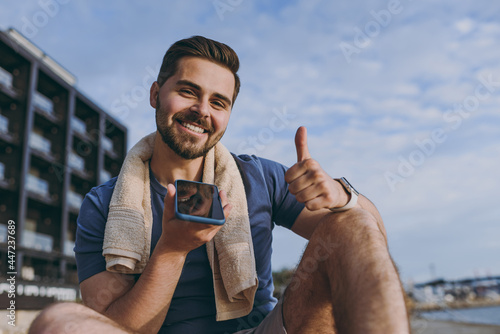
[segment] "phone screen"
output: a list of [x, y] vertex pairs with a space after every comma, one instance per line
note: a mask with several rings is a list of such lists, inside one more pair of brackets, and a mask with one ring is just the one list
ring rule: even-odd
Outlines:
[[224, 223], [225, 219], [217, 187], [215, 185], [192, 181], [180, 180], [176, 180], [175, 184], [176, 188], [176, 215], [179, 219], [210, 224], [215, 224], [219, 225]]

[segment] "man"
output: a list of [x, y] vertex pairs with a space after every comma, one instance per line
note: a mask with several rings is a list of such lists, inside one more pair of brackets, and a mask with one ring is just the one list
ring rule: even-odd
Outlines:
[[[80, 213], [75, 251], [84, 306], [75, 304], [59, 304], [46, 309], [32, 325], [31, 333], [128, 333], [399, 333], [410, 333], [402, 290], [397, 273], [388, 252], [386, 234], [381, 217], [373, 204], [357, 192], [343, 179], [332, 179], [308, 153], [306, 128], [298, 128], [295, 140], [298, 162], [288, 170], [278, 163], [252, 156], [234, 156], [244, 184], [259, 283], [250, 315], [217, 322], [212, 275], [205, 246], [223, 227], [177, 220], [174, 213], [175, 179], [202, 181], [205, 157], [224, 134], [239, 88], [237, 55], [226, 45], [198, 36], [174, 43], [165, 55], [158, 79], [150, 89], [150, 104], [156, 111], [157, 133], [150, 163], [151, 199], [154, 219], [151, 240], [151, 255], [141, 275], [128, 275], [107, 271], [102, 248], [109, 203], [116, 183], [114, 179], [92, 190], [85, 199]], [[271, 233], [275, 222], [310, 240], [289, 286], [278, 304], [272, 296], [271, 257]], [[231, 216], [232, 206], [223, 188], [220, 193], [226, 218]]]

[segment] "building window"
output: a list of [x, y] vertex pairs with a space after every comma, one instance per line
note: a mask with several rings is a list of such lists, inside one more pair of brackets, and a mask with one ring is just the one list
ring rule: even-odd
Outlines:
[[104, 183], [111, 179], [111, 173], [106, 170], [101, 170], [100, 173], [100, 183]]
[[105, 151], [112, 152], [113, 152], [113, 141], [109, 138], [107, 136], [103, 136], [102, 139], [102, 147]]
[[9, 125], [9, 119], [6, 117], [0, 114], [0, 132], [4, 133], [8, 133], [9, 131], [8, 127]]
[[32, 132], [30, 135], [29, 144], [30, 147], [44, 153], [50, 154], [51, 152], [51, 141], [43, 136], [36, 132]]
[[74, 256], [74, 250], [75, 242], [70, 240], [65, 240], [64, 247], [64, 254], [70, 256]]
[[71, 190], [69, 190], [67, 194], [67, 198], [69, 206], [75, 209], [79, 210], [83, 201], [83, 196]]
[[49, 185], [48, 181], [42, 179], [34, 175], [31, 172], [27, 174], [26, 184], [26, 188], [27, 190], [39, 195], [44, 196], [49, 196]]
[[4, 180], [5, 178], [5, 167], [4, 163], [0, 162], [0, 180]]
[[82, 134], [86, 134], [86, 125], [84, 121], [76, 117], [73, 117], [71, 120], [71, 126], [73, 130], [77, 132]]
[[29, 266], [23, 266], [21, 270], [21, 275], [24, 280], [33, 281], [35, 278], [35, 272], [33, 267]]
[[53, 239], [51, 236], [29, 230], [25, 230], [23, 236], [22, 243], [24, 247], [42, 251], [51, 252], [53, 248]]
[[35, 92], [33, 98], [33, 102], [35, 106], [41, 110], [50, 114], [53, 114], [54, 110], [54, 108], [52, 100], [47, 97], [36, 91]]
[[77, 154], [74, 152], [70, 152], [69, 157], [68, 163], [70, 167], [74, 169], [79, 171], [84, 172], [85, 168], [85, 160]]
[[0, 224], [0, 243], [6, 243], [7, 241], [7, 226], [3, 224]]
[[12, 88], [13, 81], [13, 77], [11, 73], [1, 67], [0, 68], [0, 84], [5, 86], [9, 88]]

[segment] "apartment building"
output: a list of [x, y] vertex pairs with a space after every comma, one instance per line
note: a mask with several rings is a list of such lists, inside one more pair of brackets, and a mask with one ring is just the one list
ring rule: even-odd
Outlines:
[[[71, 299], [73, 295], [78, 293], [76, 267], [73, 250], [78, 212], [85, 194], [93, 187], [118, 174], [127, 150], [127, 129], [75, 88], [76, 78], [13, 28], [0, 34], [0, 278], [9, 272], [7, 234], [9, 220], [15, 222], [17, 289], [18, 307], [32, 308], [53, 300]], [[0, 284], [0, 300], [6, 299], [6, 279], [1, 279]]]

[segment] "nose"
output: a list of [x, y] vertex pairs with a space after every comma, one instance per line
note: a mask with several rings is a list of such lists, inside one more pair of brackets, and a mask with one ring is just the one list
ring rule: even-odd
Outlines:
[[209, 116], [209, 102], [207, 99], [201, 98], [189, 109], [192, 111], [200, 115], [200, 117], [205, 117]]

